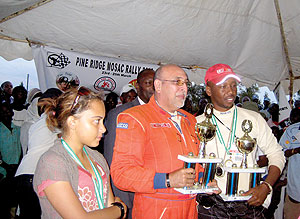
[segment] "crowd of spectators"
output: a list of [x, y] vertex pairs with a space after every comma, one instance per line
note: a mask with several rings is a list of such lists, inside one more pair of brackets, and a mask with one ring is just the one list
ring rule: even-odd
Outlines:
[[[44, 110], [38, 107], [38, 103], [45, 97], [56, 97], [66, 90], [52, 90], [42, 93], [40, 89], [36, 88], [27, 91], [22, 85], [13, 87], [12, 82], [6, 81], [1, 84], [0, 97], [0, 187], [1, 197], [0, 210], [3, 218], [9, 218], [16, 214], [22, 216], [22, 209], [30, 208], [26, 203], [24, 196], [35, 195], [32, 186], [32, 179], [36, 164], [31, 165], [29, 173], [23, 170], [28, 168], [23, 166], [19, 167], [23, 157], [23, 163], [26, 163], [26, 157], [37, 156], [36, 162], [41, 155], [45, 152], [45, 148], [38, 152], [38, 155], [34, 154], [39, 150], [38, 138], [31, 141], [36, 143], [37, 147], [30, 145], [30, 138], [36, 133], [42, 130], [39, 127], [47, 128], [43, 117], [41, 117]], [[283, 201], [281, 193], [285, 191], [281, 188], [287, 187], [285, 202], [285, 212], [293, 212], [288, 217], [297, 215], [300, 212], [290, 210], [295, 208], [298, 209], [300, 202], [300, 185], [295, 169], [299, 163], [300, 151], [299, 147], [300, 143], [300, 106], [299, 101], [295, 101], [290, 117], [284, 121], [279, 121], [279, 105], [271, 102], [267, 96], [261, 104], [256, 94], [252, 96], [237, 97], [235, 103], [236, 106], [244, 108], [258, 112], [267, 122], [277, 140], [283, 148], [286, 157], [289, 161], [281, 177], [273, 186], [273, 195], [270, 206], [265, 212], [266, 218], [273, 218], [279, 203]], [[132, 85], [125, 85], [119, 95], [113, 92], [109, 93], [104, 101], [106, 112], [106, 116], [113, 109], [134, 101], [137, 96], [140, 97], [142, 88], [137, 89]], [[200, 99], [198, 103], [198, 112], [192, 112], [192, 101], [187, 98], [185, 104], [182, 108], [196, 116], [203, 114], [206, 104], [211, 101], [206, 97]], [[257, 162], [261, 168], [268, 165], [268, 161], [264, 153], [257, 155]], [[47, 135], [52, 142], [59, 137], [56, 133], [50, 133], [42, 134]], [[24, 184], [24, 179], [29, 180], [29, 193], [25, 193]], [[100, 143], [99, 151], [104, 154], [103, 147], [105, 137]], [[37, 127], [34, 131], [30, 131], [31, 127]], [[21, 182], [17, 180], [26, 175]], [[153, 81], [154, 72], [152, 70], [151, 75]], [[73, 86], [77, 87], [80, 81]], [[30, 155], [31, 151], [32, 149], [34, 155]], [[27, 204], [33, 202], [29, 199]], [[47, 150], [52, 143], [46, 147]], [[148, 102], [150, 98], [146, 97]], [[21, 169], [17, 172], [18, 167]], [[38, 216], [40, 213], [37, 209]], [[27, 177], [28, 173], [31, 177]], [[39, 201], [36, 197], [35, 201]], [[36, 125], [39, 123], [43, 125]]]

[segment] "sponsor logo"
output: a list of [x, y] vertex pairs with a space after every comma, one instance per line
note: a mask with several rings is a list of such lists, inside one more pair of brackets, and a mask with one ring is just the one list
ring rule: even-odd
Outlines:
[[116, 83], [114, 79], [110, 77], [106, 77], [105, 75], [105, 77], [101, 77], [96, 80], [94, 84], [94, 88], [99, 91], [102, 90], [109, 91], [113, 91], [116, 87]]
[[126, 129], [128, 129], [128, 123], [118, 123], [117, 128]]
[[66, 56], [62, 53], [58, 54], [50, 52], [47, 52], [48, 57], [47, 60], [47, 67], [54, 67], [59, 69], [63, 69], [64, 68], [69, 64], [71, 63], [71, 62], [67, 56]]
[[217, 74], [228, 73], [232, 73], [231, 69], [227, 68], [222, 68], [217, 70]]
[[150, 126], [153, 128], [171, 128], [171, 127], [170, 123], [150, 123]]

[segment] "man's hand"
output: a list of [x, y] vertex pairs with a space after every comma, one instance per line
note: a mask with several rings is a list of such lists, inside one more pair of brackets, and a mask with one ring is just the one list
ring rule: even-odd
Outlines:
[[247, 201], [249, 205], [258, 206], [262, 205], [264, 202], [269, 192], [269, 189], [266, 185], [262, 184], [253, 188], [252, 188], [248, 191], [241, 195], [244, 195], [242, 196], [252, 195], [252, 197]]
[[207, 186], [213, 187], [217, 187], [218, 189], [219, 190], [215, 190], [211, 193], [207, 193], [207, 194], [212, 195], [213, 193], [216, 194], [220, 194], [222, 191], [218, 186], [217, 182], [214, 178], [212, 181], [207, 184]]
[[171, 187], [179, 188], [187, 186], [188, 187], [190, 187], [194, 185], [194, 181], [196, 176], [195, 174], [195, 170], [191, 168], [184, 168], [180, 169], [170, 173], [169, 175], [170, 183]]

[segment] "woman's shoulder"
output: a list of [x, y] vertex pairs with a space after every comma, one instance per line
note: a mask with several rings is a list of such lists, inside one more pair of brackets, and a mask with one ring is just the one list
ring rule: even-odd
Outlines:
[[60, 139], [58, 139], [54, 141], [54, 145], [51, 147], [41, 156], [40, 161], [52, 162], [62, 162], [64, 159], [64, 153]]
[[86, 146], [85, 147], [89, 155], [90, 156], [91, 156], [93, 160], [94, 160], [104, 168], [107, 170], [105, 171], [109, 171], [109, 168], [106, 160], [102, 154], [97, 151], [90, 148]]

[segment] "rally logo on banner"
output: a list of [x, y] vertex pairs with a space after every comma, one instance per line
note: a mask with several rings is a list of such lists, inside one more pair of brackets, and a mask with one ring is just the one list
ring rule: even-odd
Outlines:
[[115, 90], [116, 86], [116, 83], [114, 79], [110, 77], [102, 77], [98, 79], [97, 79], [94, 85], [94, 88], [99, 91], [102, 90], [106, 90], [111, 91]]
[[138, 73], [145, 69], [151, 69], [155, 70], [159, 67], [158, 65], [130, 62], [112, 58], [95, 56], [81, 53], [73, 52], [51, 47], [34, 45], [32, 48], [38, 75], [40, 88], [43, 91], [49, 88], [57, 87], [56, 81], [56, 77], [67, 73], [74, 78], [78, 78], [80, 82], [80, 86], [85, 86], [96, 91], [102, 90], [107, 93], [112, 91], [117, 93], [118, 95], [124, 85], [129, 83], [135, 86]]
[[55, 67], [61, 69], [65, 68], [67, 65], [71, 63], [69, 60], [69, 58], [62, 53], [58, 54], [60, 55], [50, 52], [48, 52], [47, 65], [49, 67]]

